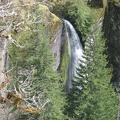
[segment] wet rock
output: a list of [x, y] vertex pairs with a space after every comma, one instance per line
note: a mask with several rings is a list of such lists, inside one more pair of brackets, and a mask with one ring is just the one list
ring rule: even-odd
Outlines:
[[62, 42], [61, 37], [62, 39], [62, 26], [61, 26], [57, 29], [56, 33], [53, 38], [52, 49], [52, 53], [54, 57], [55, 61], [54, 59], [54, 63], [53, 70], [58, 70], [59, 67], [61, 62], [61, 52]]
[[105, 37], [106, 39], [107, 37], [107, 42], [106, 44], [108, 48], [107, 53], [108, 51], [108, 55], [109, 65], [112, 66], [113, 70], [113, 73], [112, 82], [118, 83], [119, 86], [120, 80], [120, 8], [119, 3], [119, 1], [117, 5], [117, 2], [108, 2], [108, 5], [106, 9], [104, 21], [103, 26], [103, 30], [105, 34], [104, 33]]

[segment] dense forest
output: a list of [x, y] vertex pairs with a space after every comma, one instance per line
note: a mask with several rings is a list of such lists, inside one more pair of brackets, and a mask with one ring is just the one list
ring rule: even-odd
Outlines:
[[[120, 118], [120, 48], [120, 0], [0, 0], [0, 120], [119, 120]], [[68, 35], [72, 40], [77, 39], [73, 34], [70, 26], [66, 26], [65, 20], [68, 20], [74, 27], [79, 37], [83, 52], [81, 60], [79, 58], [78, 67], [71, 65], [72, 61], [70, 60], [71, 54], [71, 50], [70, 45], [73, 44], [68, 42]], [[66, 82], [71, 74], [71, 87], [66, 90]], [[75, 67], [75, 74], [70, 73], [68, 71], [73, 68]], [[82, 54], [78, 50], [77, 55]], [[72, 51], [74, 55], [76, 51]]]

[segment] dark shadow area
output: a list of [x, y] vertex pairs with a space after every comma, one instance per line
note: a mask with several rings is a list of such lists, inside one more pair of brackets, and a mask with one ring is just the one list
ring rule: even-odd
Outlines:
[[87, 6], [88, 5], [91, 7], [98, 7], [96, 8], [100, 7], [99, 8], [103, 7], [103, 0], [88, 0]]
[[114, 86], [119, 87], [120, 85], [120, 38], [119, 40], [120, 36], [120, 30], [118, 26], [120, 26], [120, 7], [119, 7], [115, 4], [111, 2], [108, 2], [108, 5], [106, 9], [103, 23], [103, 30], [104, 36], [106, 39], [106, 48], [107, 46], [106, 54], [108, 55], [107, 60], [108, 62], [108, 66], [106, 67], [111, 67], [112, 69], [112, 75], [111, 82]]

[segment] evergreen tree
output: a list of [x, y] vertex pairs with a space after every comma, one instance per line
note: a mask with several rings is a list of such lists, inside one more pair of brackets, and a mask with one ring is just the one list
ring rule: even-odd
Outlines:
[[[10, 61], [10, 66], [14, 68], [10, 73], [10, 77], [11, 76], [13, 80], [10, 82], [13, 82], [19, 89], [19, 85], [20, 81], [22, 82], [26, 80], [31, 83], [32, 83], [31, 88], [31, 90], [28, 97], [32, 98], [34, 94], [35, 95], [41, 94], [40, 100], [44, 102], [48, 99], [50, 99], [50, 101], [44, 108], [41, 113], [41, 114], [34, 115], [23, 113], [19, 115], [18, 119], [21, 120], [27, 119], [46, 120], [48, 119], [53, 120], [60, 120], [64, 118], [64, 114], [62, 113], [64, 104], [64, 95], [62, 92], [62, 88], [60, 88], [60, 83], [61, 79], [60, 75], [57, 71], [53, 71], [53, 57], [50, 51], [50, 40], [49, 36], [45, 35], [46, 30], [45, 26], [45, 22], [41, 23], [38, 22], [38, 23], [27, 25], [26, 26], [28, 29], [24, 35], [22, 35], [22, 39], [18, 39], [18, 42], [24, 46], [26, 47], [24, 48], [20, 48], [12, 44], [9, 47], [9, 55], [11, 56]], [[40, 15], [40, 12], [36, 10], [34, 13], [35, 15], [33, 16], [37, 16]], [[19, 35], [21, 33], [15, 33], [15, 36]], [[31, 74], [31, 75], [28, 74], [32, 73]]]
[[89, 29], [88, 29], [91, 25], [91, 24], [93, 21], [92, 16], [90, 12], [91, 11], [89, 7], [85, 5], [84, 0], [70, 0], [70, 2], [67, 8], [66, 8], [67, 10], [68, 18], [70, 18], [70, 22], [74, 24], [74, 26], [76, 26], [77, 31], [79, 31], [82, 35], [82, 36], [86, 37], [86, 36], [89, 31]]
[[76, 120], [115, 120], [116, 118], [116, 106], [115, 108], [116, 99], [114, 91], [111, 85], [110, 86], [111, 73], [110, 69], [106, 68], [107, 63], [106, 60], [106, 55], [104, 54], [105, 46], [105, 40], [103, 40], [102, 35], [100, 32], [100, 26], [97, 24], [92, 27], [91, 32], [86, 42], [85, 54], [84, 58], [85, 56], [86, 61], [80, 61], [80, 67], [81, 68], [77, 69], [78, 77], [75, 77], [73, 81], [73, 87], [68, 94], [68, 103], [66, 106], [67, 115]]

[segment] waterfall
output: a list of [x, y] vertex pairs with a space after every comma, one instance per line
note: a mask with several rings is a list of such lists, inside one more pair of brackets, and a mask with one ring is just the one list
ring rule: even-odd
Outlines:
[[81, 42], [80, 41], [79, 37], [74, 28], [70, 22], [66, 20], [62, 20], [64, 21], [66, 34], [68, 44], [69, 54], [69, 58], [68, 73], [68, 77], [66, 82], [65, 89], [67, 92], [71, 87], [72, 89], [72, 81], [74, 78], [74, 76], [77, 76], [76, 72], [76, 68], [79, 68], [79, 63], [80, 61], [78, 60], [83, 60], [83, 51], [84, 53]]

